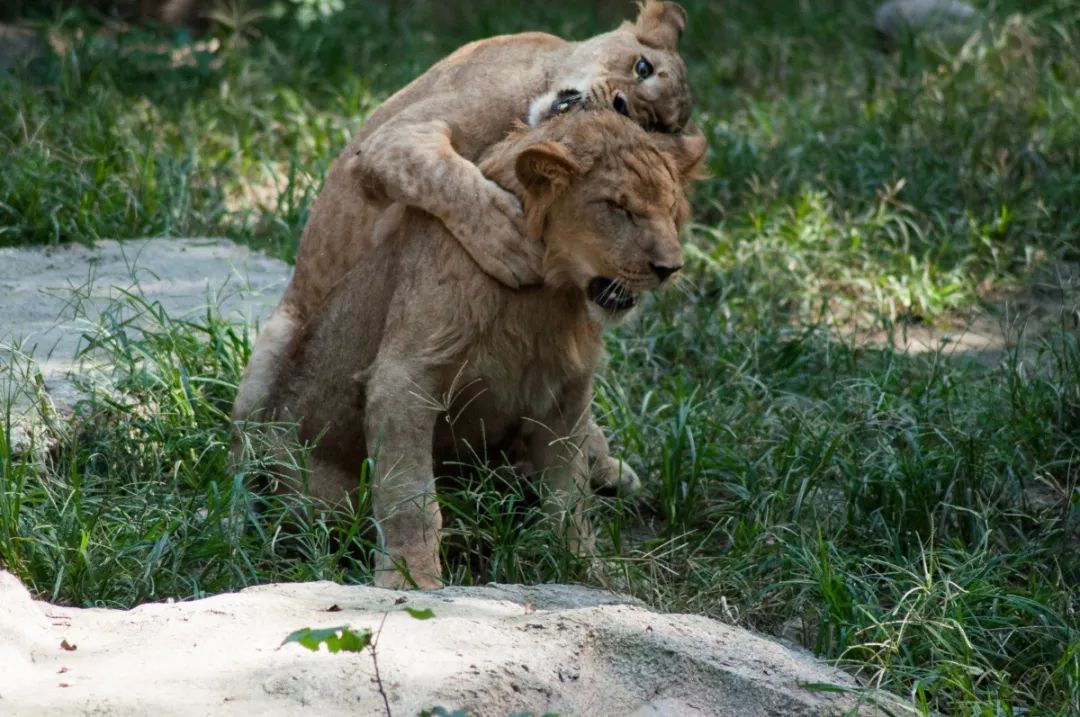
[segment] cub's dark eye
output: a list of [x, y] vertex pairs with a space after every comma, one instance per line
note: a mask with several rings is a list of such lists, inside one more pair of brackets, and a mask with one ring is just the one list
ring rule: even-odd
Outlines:
[[637, 60], [634, 66], [634, 71], [639, 80], [643, 80], [653, 75], [654, 70], [652, 64], [646, 59], [642, 57]]
[[613, 105], [614, 110], [620, 114], [629, 117], [629, 108], [626, 99], [621, 93], [617, 93], [614, 98]]

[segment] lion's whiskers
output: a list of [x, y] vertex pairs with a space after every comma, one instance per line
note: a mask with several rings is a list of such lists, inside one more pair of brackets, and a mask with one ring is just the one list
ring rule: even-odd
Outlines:
[[604, 302], [614, 295], [617, 287], [619, 286], [617, 282], [610, 282], [601, 293], [599, 297], [600, 301]]
[[670, 279], [670, 286], [672, 290], [677, 291], [681, 294], [688, 300], [692, 300], [697, 292], [698, 288], [697, 284], [689, 275], [678, 273]]

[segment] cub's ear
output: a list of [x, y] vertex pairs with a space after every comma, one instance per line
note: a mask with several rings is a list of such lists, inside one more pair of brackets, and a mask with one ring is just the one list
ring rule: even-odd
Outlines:
[[675, 51], [687, 23], [687, 15], [685, 10], [675, 2], [646, 0], [641, 6], [635, 26], [635, 34], [642, 44], [655, 48]]
[[516, 176], [528, 193], [535, 196], [544, 194], [553, 190], [557, 191], [566, 186], [574, 176], [580, 173], [581, 169], [563, 146], [557, 143], [548, 141], [534, 145], [524, 150], [517, 158], [515, 164]]
[[697, 127], [691, 121], [682, 134], [667, 134], [653, 133], [649, 135], [659, 149], [673, 159], [681, 179], [684, 183], [705, 178], [708, 176], [704, 166], [704, 160], [707, 149], [707, 140]]

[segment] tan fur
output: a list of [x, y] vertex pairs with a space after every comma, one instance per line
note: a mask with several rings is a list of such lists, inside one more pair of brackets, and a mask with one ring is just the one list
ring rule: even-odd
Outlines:
[[[317, 309], [341, 279], [380, 241], [379, 216], [394, 201], [418, 208], [440, 219], [482, 269], [511, 288], [539, 282], [543, 248], [528, 238], [520, 203], [510, 191], [485, 177], [474, 163], [483, 152], [505, 137], [515, 124], [549, 108], [560, 90], [577, 89], [593, 104], [610, 105], [618, 95], [626, 101], [629, 114], [642, 125], [678, 132], [688, 121], [691, 104], [685, 64], [677, 53], [677, 42], [685, 23], [685, 12], [673, 2], [646, 1], [636, 22], [579, 43], [540, 33], [501, 36], [470, 43], [433, 66], [377, 109], [332, 166], [303, 234], [293, 276], [278, 309], [302, 320]], [[272, 372], [245, 375], [237, 404], [256, 410], [272, 390]], [[272, 350], [260, 335], [253, 349], [252, 365], [273, 365], [273, 358], [259, 359], [264, 350]], [[652, 77], [639, 81], [632, 68], [641, 56], [649, 60], [655, 71]], [[252, 416], [233, 412], [237, 420]]]
[[[612, 97], [616, 88], [624, 94], [630, 111], [641, 124], [656, 124], [677, 132], [688, 122], [691, 103], [685, 65], [675, 49], [686, 15], [676, 4], [651, 1], [644, 4], [638, 22], [576, 44], [541, 32], [502, 36], [469, 43], [434, 66], [384, 103], [341, 153], [313, 209], [313, 219], [321, 214], [334, 214], [333, 231], [326, 232], [328, 222], [310, 222], [300, 245], [295, 278], [285, 298], [299, 307], [301, 316], [321, 300], [366, 249], [345, 229], [371, 220], [366, 211], [372, 196], [417, 207], [441, 219], [484, 270], [510, 287], [538, 281], [539, 262], [522, 233], [519, 203], [505, 188], [485, 179], [474, 163], [480, 155], [509, 132], [515, 122], [526, 118], [530, 104], [540, 98], [553, 100], [560, 89], [576, 89], [602, 100]], [[654, 76], [641, 82], [634, 76], [633, 66], [643, 56], [654, 66]], [[357, 179], [378, 190], [363, 199], [356, 191]]]
[[369, 453], [376, 457], [373, 505], [384, 553], [377, 567], [376, 584], [401, 587], [406, 581], [400, 568], [421, 588], [441, 584], [438, 552], [441, 518], [435, 501], [434, 466], [468, 447], [497, 449], [512, 442], [523, 446], [523, 460], [542, 473], [551, 493], [546, 507], [554, 522], [580, 550], [589, 548], [591, 536], [580, 501], [587, 488], [590, 454], [607, 453], [606, 444], [589, 419], [592, 375], [602, 354], [602, 326], [623, 314], [606, 311], [589, 298], [589, 282], [599, 276], [617, 280], [637, 294], [662, 283], [649, 265], [679, 267], [683, 261], [677, 233], [688, 212], [682, 185], [704, 153], [704, 139], [649, 135], [615, 112], [578, 112], [550, 120], [537, 129], [521, 128], [491, 150], [479, 165], [486, 175], [522, 198], [529, 223], [544, 246], [544, 286], [511, 290], [482, 271], [440, 221], [417, 209], [397, 204], [384, 214], [385, 237], [350, 271], [286, 349], [283, 368], [269, 405], [275, 415], [299, 421], [302, 440], [319, 440], [312, 456], [311, 493], [330, 502], [351, 498], [357, 489], [360, 464]]

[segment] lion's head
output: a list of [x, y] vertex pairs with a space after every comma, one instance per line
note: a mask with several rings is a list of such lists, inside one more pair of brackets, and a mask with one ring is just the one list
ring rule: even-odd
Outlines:
[[553, 91], [531, 103], [528, 119], [530, 126], [537, 126], [545, 120], [581, 104], [597, 107], [607, 107], [628, 116], [647, 130], [671, 133], [682, 131], [689, 119], [692, 103], [686, 66], [676, 49], [687, 19], [685, 11], [677, 3], [648, 0], [642, 4], [636, 23], [625, 22], [617, 29], [580, 43], [565, 74], [553, 80]]
[[701, 135], [651, 135], [623, 116], [607, 110], [574, 112], [555, 118], [537, 128], [521, 128], [497, 146], [480, 165], [485, 174], [522, 197], [530, 232], [545, 243], [544, 284], [550, 287], [572, 287], [583, 292], [594, 318], [609, 321], [619, 319], [635, 306], [641, 293], [658, 287], [684, 263], [678, 234], [689, 213], [684, 186], [697, 176], [707, 143]]

